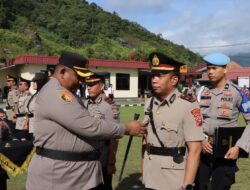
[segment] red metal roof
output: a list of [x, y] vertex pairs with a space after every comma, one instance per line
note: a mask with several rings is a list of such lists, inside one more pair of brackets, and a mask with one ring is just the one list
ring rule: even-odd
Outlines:
[[116, 60], [106, 60], [94, 59], [90, 59], [89, 61], [89, 65], [92, 66], [98, 66], [107, 67], [124, 68], [133, 68], [148, 69], [149, 67], [147, 62], [139, 61], [132, 61]]
[[22, 55], [20, 56], [19, 56], [14, 59], [10, 60], [5, 63], [5, 67], [13, 65], [24, 64], [41, 64], [56, 65], [58, 62], [58, 57], [56, 56], [49, 56], [33, 55]]
[[[133, 68], [148, 69], [149, 67], [147, 62], [139, 61], [134, 61], [114, 60], [110, 60], [94, 59], [90, 59], [89, 61], [89, 65], [92, 66], [110, 67], [119, 68]], [[6, 62], [4, 66], [7, 67], [12, 65], [25, 64], [37, 64], [56, 65], [58, 62], [58, 57], [56, 56], [51, 56], [31, 55], [21, 55], [12, 60]]]
[[[250, 77], [250, 67], [242, 67], [244, 68], [233, 69], [228, 71], [227, 74], [227, 79], [232, 80], [237, 80], [238, 77]], [[198, 79], [198, 80], [203, 81], [207, 81], [208, 79], [209, 78], [206, 77], [202, 78]]]

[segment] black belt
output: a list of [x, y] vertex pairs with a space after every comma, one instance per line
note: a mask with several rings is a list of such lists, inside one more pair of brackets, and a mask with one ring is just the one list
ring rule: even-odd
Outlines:
[[12, 109], [12, 107], [10, 106], [6, 106], [7, 111], [8, 110]]
[[170, 156], [174, 157], [179, 156], [184, 156], [186, 152], [186, 147], [158, 147], [152, 146], [148, 144], [147, 146], [147, 150], [148, 154], [157, 155], [166, 156]]
[[25, 117], [27, 115], [25, 114], [16, 114], [16, 117]]
[[100, 152], [95, 150], [94, 151], [84, 152], [71, 152], [67, 151], [53, 150], [44, 148], [36, 147], [36, 154], [42, 156], [56, 160], [71, 161], [94, 161], [99, 160], [100, 154]]
[[33, 118], [34, 116], [34, 114], [33, 113], [29, 113], [28, 115], [27, 113], [28, 118]]

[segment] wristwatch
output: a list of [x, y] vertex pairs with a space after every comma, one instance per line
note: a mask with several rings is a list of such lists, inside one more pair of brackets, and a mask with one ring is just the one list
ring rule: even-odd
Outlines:
[[183, 185], [183, 189], [186, 190], [193, 190], [194, 184], [185, 184], [187, 185]]

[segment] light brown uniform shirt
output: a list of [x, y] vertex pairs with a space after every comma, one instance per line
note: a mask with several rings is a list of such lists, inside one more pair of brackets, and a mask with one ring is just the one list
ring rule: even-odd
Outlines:
[[[95, 117], [96, 118], [103, 119], [106, 121], [112, 121], [118, 123], [119, 121], [119, 113], [116, 105], [115, 104], [111, 105], [107, 103], [104, 99], [106, 97], [104, 93], [98, 96], [95, 101], [92, 101], [90, 98], [88, 102], [87, 108], [91, 116]], [[101, 155], [100, 159], [102, 166], [103, 167], [107, 166], [108, 157], [109, 151], [109, 146], [110, 140], [103, 140], [105, 141], [100, 141], [100, 147]]]
[[7, 100], [7, 105], [8, 109], [7, 109], [6, 113], [8, 120], [12, 120], [15, 115], [15, 112], [14, 112], [17, 107], [19, 96], [19, 92], [17, 88], [18, 87], [13, 87], [15, 88], [10, 89], [8, 93]]
[[[202, 120], [199, 107], [197, 103], [192, 103], [185, 100], [179, 97], [180, 96], [179, 92], [176, 90], [172, 93], [165, 99], [162, 102], [155, 97], [153, 102], [153, 106], [152, 110], [153, 114], [156, 131], [160, 139], [163, 143], [165, 147], [185, 147], [187, 141], [200, 141], [204, 139], [202, 132]], [[148, 155], [147, 150], [144, 155], [144, 159], [143, 180], [146, 187], [159, 190], [176, 190], [180, 188], [183, 184], [184, 177], [185, 171], [184, 171], [186, 163], [186, 156], [182, 163], [176, 163], [171, 156]], [[148, 133], [147, 138], [147, 142], [153, 146], [158, 147], [162, 147], [153, 132], [151, 124], [149, 121], [149, 117], [145, 115], [144, 122], [149, 124], [147, 126]], [[145, 112], [147, 112], [150, 104], [151, 98], [145, 102]]]
[[[237, 127], [237, 122], [240, 112], [239, 110], [242, 102], [242, 97], [239, 91], [237, 86], [228, 80], [224, 88], [219, 90], [217, 89], [210, 89], [206, 87], [201, 94], [200, 106], [204, 120], [204, 126], [203, 128], [205, 133], [210, 136], [214, 136], [215, 128], [222, 127]], [[247, 124], [242, 136], [237, 142], [236, 145], [248, 152], [250, 147], [250, 113], [242, 113], [243, 116]]]
[[[103, 139], [116, 138], [122, 137], [125, 131], [124, 126], [117, 124], [107, 122], [102, 119], [98, 119], [91, 117], [89, 113], [78, 101], [71, 92], [62, 87], [57, 79], [53, 77], [51, 77], [48, 83], [40, 90], [36, 100], [36, 107], [34, 117], [34, 135], [35, 139], [34, 142], [35, 146], [56, 150], [75, 152], [81, 152], [92, 151], [98, 148], [99, 141]], [[29, 166], [26, 187], [27, 190], [70, 190], [86, 190], [92, 188], [103, 182], [100, 161], [66, 161], [56, 160], [34, 154]]]
[[[29, 101], [29, 100], [31, 97], [31, 93], [28, 91], [25, 92], [20, 94], [19, 97], [17, 107], [17, 114], [25, 114], [26, 116], [27, 110], [27, 105]], [[16, 127], [15, 128], [19, 130], [23, 130], [25, 126], [25, 121], [26, 123], [27, 117], [25, 116], [21, 116], [23, 117], [17, 117], [16, 123]]]

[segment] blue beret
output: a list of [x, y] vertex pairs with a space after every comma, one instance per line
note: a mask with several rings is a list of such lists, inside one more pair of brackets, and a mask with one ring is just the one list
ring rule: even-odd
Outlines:
[[223, 66], [227, 65], [230, 61], [230, 58], [227, 56], [221, 53], [212, 53], [210, 54], [209, 54], [204, 57], [203, 58], [203, 59], [206, 63], [218, 66]]

